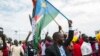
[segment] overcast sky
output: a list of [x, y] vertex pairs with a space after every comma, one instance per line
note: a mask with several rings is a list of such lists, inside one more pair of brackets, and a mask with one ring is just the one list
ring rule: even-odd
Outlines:
[[[94, 32], [95, 31], [100, 29], [100, 18], [99, 20], [100, 16], [100, 0], [50, 0], [51, 3], [58, 9], [67, 17], [72, 20], [73, 20], [73, 28], [82, 31], [82, 33], [85, 33], [90, 36], [90, 35], [93, 36], [95, 35]], [[0, 27], [3, 27], [4, 29], [4, 31], [6, 35], [15, 39], [19, 39], [18, 37], [20, 37], [20, 39], [24, 39], [25, 39], [26, 35], [27, 37], [28, 31], [31, 31], [31, 26], [29, 20], [29, 14], [33, 13], [32, 12], [33, 7], [32, 6], [32, 1], [30, 0], [0, 0]], [[68, 25], [67, 26], [67, 21], [64, 17], [59, 14], [56, 19], [57, 22], [62, 25], [64, 31], [68, 31], [66, 29]], [[53, 21], [51, 25], [51, 26], [50, 26], [46, 27], [47, 30], [45, 30], [42, 32], [50, 31], [51, 34], [53, 31], [57, 31], [57, 29], [53, 29], [58, 27], [54, 25], [56, 25]], [[53, 27], [54, 27], [51, 31], [51, 28], [50, 27], [52, 26]], [[18, 31], [17, 33], [14, 31]]]

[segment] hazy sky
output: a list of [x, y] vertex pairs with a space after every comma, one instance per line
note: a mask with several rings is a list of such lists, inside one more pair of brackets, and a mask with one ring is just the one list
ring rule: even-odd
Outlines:
[[[73, 20], [73, 28], [76, 29], [77, 29], [90, 36], [90, 35], [93, 36], [94, 36], [94, 31], [99, 30], [100, 28], [100, 18], [99, 20], [100, 16], [100, 0], [50, 0], [51, 3], [57, 8], [67, 17], [72, 20]], [[31, 0], [0, 0], [0, 26], [4, 28], [4, 31], [6, 35], [15, 39], [15, 38], [18, 39], [19, 39], [20, 36], [20, 39], [25, 39], [26, 35], [27, 36], [29, 30], [30, 32], [31, 28], [29, 20], [29, 14], [33, 13], [32, 12], [32, 4]], [[67, 21], [64, 17], [59, 14], [56, 19], [57, 22], [61, 25], [62, 25], [64, 31], [67, 31]], [[58, 30], [54, 28], [57, 28], [56, 24], [53, 21], [52, 23], [44, 29], [47, 29], [42, 32], [46, 33], [44, 32], [49, 31], [50, 33], [51, 36], [53, 32]], [[14, 31], [18, 31], [17, 33]], [[51, 28], [52, 26], [52, 30]]]

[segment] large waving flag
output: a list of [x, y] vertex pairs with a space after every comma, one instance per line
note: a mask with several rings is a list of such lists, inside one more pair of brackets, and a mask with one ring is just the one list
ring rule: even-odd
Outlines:
[[[44, 0], [37, 0], [35, 12], [34, 18], [36, 25], [35, 23], [35, 28], [34, 41], [34, 47], [37, 48], [39, 40], [42, 38], [40, 37], [42, 29], [48, 25], [51, 21], [55, 19], [55, 18], [58, 14], [59, 12], [50, 4], [46, 1]], [[33, 25], [34, 25], [34, 24], [33, 23]]]

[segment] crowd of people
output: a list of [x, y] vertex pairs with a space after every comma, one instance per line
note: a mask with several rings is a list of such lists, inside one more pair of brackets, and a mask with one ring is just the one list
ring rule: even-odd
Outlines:
[[[100, 56], [100, 42], [99, 38], [87, 36], [88, 35], [84, 34], [79, 35], [78, 39], [76, 41], [72, 41], [74, 34], [74, 30], [72, 30], [72, 22], [70, 19], [68, 22], [69, 26], [69, 30], [68, 34], [66, 34], [62, 31], [62, 27], [60, 25], [59, 28], [58, 32], [55, 32], [52, 37], [48, 36], [48, 32], [46, 33], [45, 38], [45, 39], [40, 40], [38, 46], [38, 50], [36, 50], [34, 49], [33, 40], [31, 41], [26, 42], [28, 41], [22, 41], [14, 40], [13, 42], [11, 38], [7, 38], [6, 35], [3, 34], [3, 28], [0, 28], [0, 56]], [[100, 32], [97, 32], [98, 35]]]
[[[69, 23], [69, 33], [68, 34], [64, 33], [63, 32], [61, 26], [59, 26], [59, 28], [58, 32], [55, 32], [52, 37], [52, 39], [49, 35], [48, 37], [48, 31], [46, 35], [45, 34], [45, 39], [40, 41], [39, 46], [39, 53], [38, 51], [39, 55], [40, 56], [100, 56], [100, 39], [99, 41], [100, 37], [100, 36], [96, 37], [87, 36], [86, 34], [80, 34], [77, 40], [76, 41], [72, 41], [73, 39], [74, 31], [70, 28], [72, 28], [71, 24], [72, 26], [72, 22], [71, 21], [67, 22]], [[99, 31], [95, 34], [99, 34], [100, 32]]]
[[[41, 40], [40, 45], [40, 56], [43, 55], [41, 56], [100, 56], [100, 45], [97, 40], [93, 37], [88, 37], [87, 35], [83, 34], [82, 34], [77, 41], [74, 42], [70, 40], [73, 40], [68, 37], [68, 39], [64, 41], [67, 43], [62, 43], [60, 39], [59, 36], [60, 37], [59, 35], [57, 36], [56, 37], [58, 37], [58, 38], [55, 39], [55, 36], [54, 34], [54, 38], [53, 36], [54, 39], [52, 39], [51, 38], [47, 36], [45, 40]], [[59, 32], [55, 33], [56, 34], [58, 34], [58, 33]], [[64, 48], [63, 50], [62, 48], [63, 46]], [[64, 53], [66, 54], [64, 55], [62, 54]], [[62, 51], [60, 50], [62, 49]], [[64, 51], [65, 49], [65, 52]]]
[[13, 42], [11, 38], [6, 38], [8, 37], [4, 34], [3, 33], [3, 29], [4, 28], [0, 27], [0, 56], [34, 56], [33, 53], [34, 53], [33, 50], [34, 52], [32, 44], [33, 41], [27, 41], [29, 42], [23, 41], [19, 41], [15, 39]]

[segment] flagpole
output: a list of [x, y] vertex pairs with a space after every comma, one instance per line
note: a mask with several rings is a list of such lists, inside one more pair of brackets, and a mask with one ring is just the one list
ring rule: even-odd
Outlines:
[[[54, 19], [53, 19], [55, 23], [59, 26], [60, 26], [56, 20]], [[62, 29], [61, 31], [64, 33], [64, 31]]]
[[32, 26], [32, 18], [29, 13], [29, 18], [31, 26]]
[[52, 6], [63, 16], [68, 20], [69, 20], [64, 14], [60, 12], [57, 8], [52, 5], [49, 1], [45, 0], [47, 2]]

